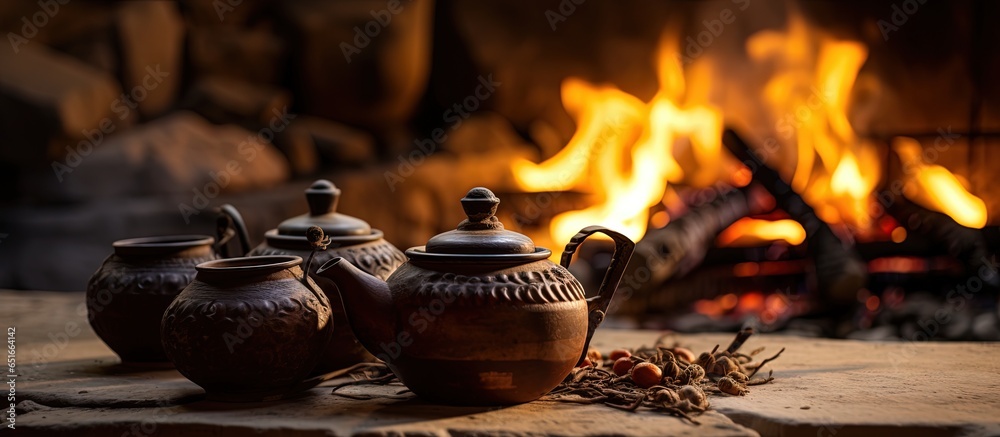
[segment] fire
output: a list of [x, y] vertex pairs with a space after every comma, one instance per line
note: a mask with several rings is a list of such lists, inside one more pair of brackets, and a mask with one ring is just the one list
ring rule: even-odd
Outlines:
[[[563, 104], [579, 127], [565, 148], [541, 164], [522, 159], [513, 163], [513, 173], [520, 188], [528, 192], [579, 189], [593, 193], [598, 202], [586, 209], [567, 212], [554, 217], [550, 225], [552, 241], [565, 241], [584, 226], [598, 224], [615, 229], [636, 240], [643, 236], [649, 223], [649, 209], [669, 194], [670, 184], [685, 182], [697, 186], [706, 186], [716, 181], [720, 172], [722, 117], [720, 110], [686, 95], [685, 79], [674, 44], [662, 44], [657, 60], [660, 89], [648, 103], [615, 87], [596, 85], [574, 78], [566, 79], [562, 86]], [[691, 153], [696, 166], [686, 169], [682, 168], [675, 157], [684, 152]]]
[[[612, 85], [595, 84], [570, 76], [561, 86], [563, 106], [576, 122], [577, 130], [562, 151], [540, 163], [518, 158], [512, 165], [514, 180], [526, 192], [575, 190], [589, 195], [594, 203], [585, 209], [562, 213], [551, 219], [549, 241], [566, 241], [581, 227], [597, 224], [613, 228], [638, 241], [651, 223], [664, 226], [671, 218], [665, 211], [651, 218], [650, 209], [661, 202], [667, 205], [680, 197], [672, 190], [679, 184], [703, 188], [720, 182], [740, 186], [748, 184], [752, 176], [749, 170], [722, 153], [723, 110], [709, 102], [715, 63], [709, 56], [694, 62], [685, 76], [677, 51], [677, 39], [662, 40], [656, 58], [659, 91], [647, 102]], [[861, 42], [837, 39], [809, 26], [803, 17], [792, 13], [785, 30], [757, 32], [746, 41], [746, 52], [753, 65], [768, 75], [762, 91], [746, 97], [763, 103], [763, 108], [731, 108], [733, 120], [758, 112], [776, 123], [770, 137], [780, 146], [774, 159], [765, 158], [816, 211], [818, 217], [830, 224], [844, 224], [863, 235], [876, 225], [869, 212], [874, 191], [881, 178], [880, 158], [874, 141], [859, 137], [849, 119], [852, 89], [869, 52]], [[966, 192], [952, 175], [940, 167], [926, 166], [911, 182], [918, 202], [948, 213], [967, 226], [982, 227], [986, 221], [983, 202]], [[805, 234], [801, 226], [787, 219], [773, 222], [745, 219], [730, 227], [719, 237], [720, 244], [784, 241], [793, 245], [801, 244]]]
[[777, 121], [776, 128], [779, 134], [786, 134], [797, 146], [794, 167], [790, 178], [793, 189], [815, 208], [820, 218], [829, 223], [845, 223], [863, 231], [873, 225], [866, 209], [880, 177], [878, 158], [874, 144], [858, 138], [848, 119], [850, 97], [857, 75], [867, 56], [867, 49], [859, 42], [837, 40], [820, 34], [808, 26], [803, 18], [792, 14], [785, 32], [765, 31], [753, 35], [746, 43], [749, 57], [759, 64], [772, 64], [777, 71], [768, 81], [763, 92], [764, 100]]
[[918, 142], [912, 138], [898, 137], [893, 140], [893, 149], [900, 158], [904, 172], [903, 194], [909, 199], [923, 207], [946, 214], [963, 226], [974, 228], [983, 228], [987, 222], [987, 210], [983, 200], [968, 192], [960, 180], [953, 174], [941, 166], [925, 164], [921, 156], [923, 150]]
[[739, 220], [720, 233], [716, 241], [719, 246], [740, 247], [750, 247], [757, 246], [763, 243], [771, 243], [777, 241], [783, 241], [790, 245], [800, 245], [805, 239], [806, 233], [802, 226], [794, 220], [784, 219], [774, 221], [755, 219], [746, 217]]

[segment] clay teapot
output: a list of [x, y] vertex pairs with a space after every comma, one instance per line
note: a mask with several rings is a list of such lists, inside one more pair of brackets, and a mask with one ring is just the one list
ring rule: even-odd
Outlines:
[[[336, 212], [341, 191], [328, 180], [317, 180], [304, 192], [310, 212], [285, 220], [277, 228], [265, 232], [265, 241], [251, 251], [245, 224], [239, 212], [232, 205], [224, 205], [220, 208], [235, 230], [246, 256], [290, 255], [308, 259], [313, 249], [306, 237], [307, 228], [318, 225], [331, 240], [325, 251], [316, 253], [310, 276], [325, 290], [333, 290], [329, 280], [315, 275], [316, 268], [334, 257], [342, 257], [365, 272], [385, 280], [400, 265], [407, 260], [402, 252], [384, 239], [382, 231], [373, 228], [363, 220]], [[373, 357], [361, 346], [347, 325], [338, 293], [327, 293], [332, 305], [334, 322], [346, 329], [337, 329], [316, 370], [317, 375], [365, 361], [374, 361]], [[219, 241], [225, 241], [224, 234], [231, 231], [224, 227], [220, 227]]]
[[163, 315], [161, 325], [162, 343], [166, 353], [181, 374], [205, 389], [209, 399], [227, 401], [257, 401], [277, 399], [307, 387], [302, 385], [319, 361], [330, 340], [333, 329], [330, 304], [324, 293], [301, 269], [302, 258], [294, 256], [263, 256], [255, 257], [222, 259], [199, 264], [195, 278], [176, 298]]
[[[456, 229], [431, 238], [426, 245], [406, 250], [408, 260], [385, 281], [363, 272], [341, 257], [326, 262], [316, 273], [332, 280], [341, 295], [349, 323], [365, 347], [387, 364], [406, 386], [419, 396], [436, 402], [464, 405], [505, 405], [533, 401], [557, 386], [586, 355], [590, 339], [603, 318], [635, 245], [621, 233], [597, 226], [584, 228], [568, 242], [559, 265], [549, 261], [551, 250], [535, 246], [528, 237], [505, 229], [495, 215], [499, 200], [488, 188], [473, 188], [461, 201], [467, 217]], [[586, 298], [582, 285], [566, 270], [578, 245], [595, 232], [605, 234], [615, 241], [615, 251], [597, 296]]]
[[169, 363], [160, 342], [160, 318], [173, 300], [195, 277], [197, 264], [217, 259], [212, 237], [200, 235], [177, 235], [137, 238], [115, 241], [113, 245], [114, 251], [91, 277], [87, 285], [86, 298], [89, 322], [97, 335], [126, 363]]

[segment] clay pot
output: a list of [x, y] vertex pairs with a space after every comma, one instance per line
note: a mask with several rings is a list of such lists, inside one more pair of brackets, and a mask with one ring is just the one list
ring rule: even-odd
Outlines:
[[198, 235], [181, 235], [120, 240], [113, 243], [114, 251], [88, 281], [86, 296], [89, 322], [99, 337], [126, 363], [155, 362], [169, 363], [160, 342], [160, 321], [166, 309], [181, 290], [189, 284], [196, 274], [195, 265], [217, 258], [212, 246], [215, 240], [211, 237]]
[[[387, 278], [407, 259], [402, 252], [384, 239], [382, 231], [373, 228], [363, 220], [337, 212], [337, 205], [341, 192], [334, 184], [326, 180], [317, 180], [304, 192], [310, 212], [284, 221], [276, 228], [266, 232], [264, 242], [248, 252], [246, 256], [292, 255], [308, 259], [313, 249], [306, 237], [306, 230], [311, 226], [319, 226], [330, 239], [330, 243], [326, 250], [317, 252], [311, 267], [310, 276], [325, 290], [335, 289], [329, 279], [314, 275], [317, 268], [334, 257], [342, 257], [365, 272], [383, 279]], [[331, 341], [314, 373], [320, 374], [347, 367], [357, 363], [375, 361], [374, 357], [363, 348], [348, 325], [339, 293], [331, 292], [326, 295], [330, 299], [335, 324], [343, 328], [335, 330]], [[244, 247], [250, 247], [242, 218], [236, 209], [229, 205], [223, 205], [222, 212], [228, 217]]]
[[[349, 323], [367, 349], [388, 364], [395, 374], [417, 395], [436, 402], [461, 405], [503, 405], [533, 401], [556, 387], [585, 356], [592, 334], [603, 319], [635, 244], [622, 234], [596, 226], [584, 228], [566, 245], [560, 266], [550, 261], [551, 250], [535, 246], [527, 236], [505, 230], [495, 215], [500, 200], [486, 188], [475, 188], [461, 201], [468, 217], [454, 230], [432, 237], [427, 245], [406, 250], [409, 259], [385, 281], [362, 272], [344, 259], [336, 258], [323, 265], [316, 273], [332, 280], [345, 303]], [[615, 251], [598, 294], [587, 300], [582, 286], [567, 270], [573, 253], [585, 239], [596, 232], [608, 235], [615, 243]]]
[[164, 314], [161, 327], [164, 350], [181, 374], [205, 389], [210, 399], [229, 401], [257, 401], [284, 397], [302, 388], [302, 383], [317, 364], [330, 339], [333, 329], [329, 300], [311, 279], [305, 278], [301, 268], [302, 258], [292, 256], [266, 256], [217, 260], [198, 265], [195, 280], [180, 293]]

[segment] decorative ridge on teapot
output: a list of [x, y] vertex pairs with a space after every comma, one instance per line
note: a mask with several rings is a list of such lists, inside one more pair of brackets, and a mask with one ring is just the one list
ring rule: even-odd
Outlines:
[[565, 268], [555, 266], [549, 269], [537, 271], [524, 271], [491, 275], [463, 275], [451, 273], [435, 273], [428, 276], [415, 290], [415, 295], [436, 297], [444, 300], [475, 305], [481, 305], [496, 302], [519, 302], [529, 304], [537, 304], [578, 301], [585, 299], [585, 291], [578, 282], [570, 280], [571, 276]]

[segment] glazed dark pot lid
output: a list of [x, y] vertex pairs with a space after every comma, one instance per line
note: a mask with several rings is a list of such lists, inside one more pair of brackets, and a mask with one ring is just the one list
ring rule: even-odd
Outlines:
[[326, 235], [331, 237], [354, 236], [369, 236], [373, 233], [371, 226], [366, 222], [358, 218], [336, 212], [337, 206], [341, 192], [333, 183], [327, 180], [317, 180], [305, 191], [309, 212], [283, 221], [276, 229], [276, 234], [283, 236], [305, 237], [307, 229], [315, 225], [321, 227]]
[[[313, 248], [304, 234], [300, 235], [283, 235], [277, 229], [273, 229], [265, 233], [265, 237], [268, 245], [276, 248], [280, 248], [292, 250], [302, 250], [311, 251]], [[327, 250], [334, 250], [340, 247], [344, 247], [367, 243], [379, 240], [383, 238], [383, 232], [376, 229], [371, 229], [369, 233], [364, 235], [354, 235], [334, 236], [330, 238], [330, 245]]]
[[415, 261], [423, 263], [510, 264], [519, 264], [548, 258], [551, 254], [550, 250], [535, 246], [532, 240], [523, 234], [507, 230], [495, 215], [500, 199], [489, 190], [482, 187], [475, 187], [460, 201], [467, 216], [454, 230], [433, 236], [425, 246], [411, 248], [406, 251], [406, 255]]
[[125, 239], [116, 241], [112, 244], [116, 255], [123, 256], [136, 256], [159, 255], [174, 253], [203, 246], [209, 247], [216, 242], [213, 237], [205, 235], [169, 235], [167, 236], [157, 236]]

